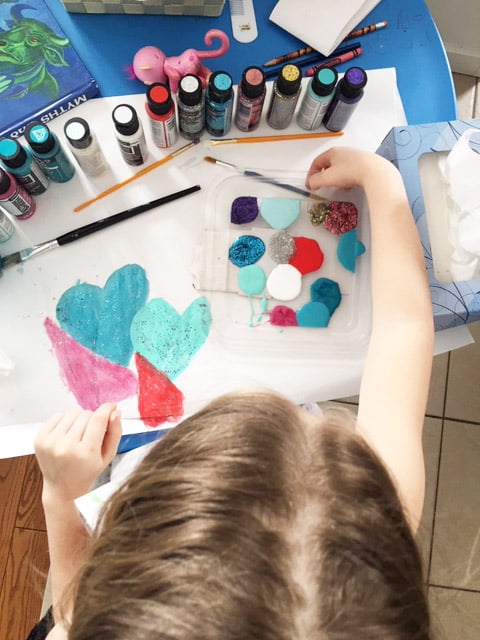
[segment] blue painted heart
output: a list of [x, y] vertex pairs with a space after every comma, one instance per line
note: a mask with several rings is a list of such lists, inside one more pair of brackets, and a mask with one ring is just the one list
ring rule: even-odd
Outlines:
[[86, 348], [114, 363], [127, 367], [133, 354], [133, 347], [130, 336], [130, 328], [133, 318], [145, 303], [148, 297], [149, 285], [144, 269], [137, 264], [129, 264], [113, 272], [103, 288], [89, 283], [79, 283], [66, 290], [61, 297], [56, 308], [56, 318], [62, 329]]
[[189, 364], [193, 357], [207, 339], [212, 321], [209, 302], [206, 298], [202, 297], [194, 300], [182, 315], [166, 301], [160, 298], [151, 300], [139, 310], [133, 319], [131, 327], [131, 338], [134, 350], [145, 358], [159, 371], [163, 373], [171, 380], [175, 379]]

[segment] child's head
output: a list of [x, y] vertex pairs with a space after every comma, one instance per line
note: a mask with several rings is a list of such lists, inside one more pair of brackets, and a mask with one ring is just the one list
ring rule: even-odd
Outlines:
[[266, 392], [223, 396], [175, 428], [155, 446], [108, 506], [90, 557], [79, 581], [69, 639], [190, 640], [308, 639], [417, 640], [429, 638], [429, 619], [419, 557], [393, 484], [383, 466], [361, 438], [339, 417], [314, 418], [288, 401]]

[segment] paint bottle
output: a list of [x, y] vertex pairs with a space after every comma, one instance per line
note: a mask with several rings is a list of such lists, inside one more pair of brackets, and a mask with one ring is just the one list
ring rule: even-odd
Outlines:
[[12, 221], [4, 212], [0, 210], [0, 243], [3, 243], [7, 241], [14, 235], [15, 229], [14, 225]]
[[113, 109], [112, 113], [112, 117], [115, 129], [115, 133], [119, 146], [123, 160], [129, 165], [136, 166], [143, 164], [146, 160], [148, 156], [147, 144], [142, 124], [139, 119], [136, 110], [130, 104], [120, 104]]
[[217, 71], [212, 73], [209, 79], [206, 91], [205, 112], [205, 126], [208, 133], [212, 136], [219, 137], [225, 135], [230, 130], [232, 122], [234, 95], [232, 78], [229, 73], [222, 71]]
[[302, 78], [300, 69], [297, 65], [289, 63], [284, 65], [281, 69], [273, 85], [271, 98], [267, 113], [267, 122], [273, 129], [283, 129], [288, 127], [292, 120], [294, 113], [301, 91], [301, 82]]
[[47, 126], [39, 122], [32, 122], [27, 127], [25, 131], [25, 138], [31, 149], [32, 153], [44, 171], [52, 181], [60, 183], [69, 181], [73, 176], [75, 172], [75, 168], [62, 147], [55, 133], [51, 132]]
[[168, 148], [176, 142], [178, 135], [177, 123], [174, 103], [170, 91], [167, 86], [162, 83], [154, 83], [147, 89], [147, 101], [145, 106], [147, 114], [149, 117], [154, 144], [161, 148]]
[[15, 217], [17, 219], [26, 219], [32, 216], [37, 208], [33, 198], [21, 185], [17, 183], [13, 175], [6, 171], [0, 168], [0, 210]]
[[338, 74], [335, 68], [321, 68], [316, 71], [309, 82], [297, 115], [297, 122], [299, 126], [306, 130], [314, 130], [320, 126], [325, 115], [327, 109], [333, 97], [336, 83], [338, 78]]
[[29, 150], [24, 148], [18, 141], [8, 138], [4, 138], [0, 140], [0, 159], [5, 169], [14, 176], [17, 182], [29, 193], [33, 195], [38, 195], [45, 192], [49, 184], [49, 179], [40, 166], [32, 156]]
[[237, 103], [234, 121], [236, 126], [239, 130], [247, 132], [256, 129], [260, 123], [261, 115], [266, 94], [265, 75], [261, 68], [253, 66], [244, 69], [238, 91]]
[[205, 98], [203, 88], [199, 77], [193, 74], [186, 74], [179, 83], [177, 100], [178, 118], [178, 123], [180, 134], [187, 139], [194, 139], [200, 136], [205, 127]]
[[328, 107], [322, 123], [329, 131], [340, 131], [344, 128], [364, 94], [364, 88], [367, 82], [367, 74], [361, 67], [351, 67], [345, 73], [342, 79], [338, 83], [333, 98]]
[[94, 177], [104, 172], [108, 166], [106, 161], [95, 136], [92, 132], [86, 120], [79, 117], [68, 119], [64, 126], [64, 132], [68, 143], [79, 165], [86, 175]]

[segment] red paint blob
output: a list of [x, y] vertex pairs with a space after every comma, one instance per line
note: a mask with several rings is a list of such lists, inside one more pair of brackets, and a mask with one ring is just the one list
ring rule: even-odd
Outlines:
[[292, 257], [289, 262], [290, 265], [294, 267], [303, 275], [316, 271], [323, 265], [324, 255], [315, 239], [304, 237], [294, 237], [295, 247], [296, 249]]
[[269, 318], [271, 324], [277, 326], [298, 326], [298, 324], [295, 311], [289, 307], [284, 305], [277, 305], [270, 311]]
[[138, 373], [139, 390], [138, 401], [138, 405], [140, 417], [147, 426], [155, 427], [167, 421], [177, 421], [184, 415], [183, 402], [184, 397], [182, 392], [172, 383], [166, 375], [155, 368], [148, 360], [138, 353], [135, 353], [135, 361]]

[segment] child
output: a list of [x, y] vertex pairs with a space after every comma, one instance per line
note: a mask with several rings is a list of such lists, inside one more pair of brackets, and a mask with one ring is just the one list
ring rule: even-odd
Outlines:
[[93, 413], [82, 411], [53, 416], [40, 431], [34, 445], [44, 479], [43, 498], [49, 540], [55, 624], [47, 639], [222, 639], [392, 639], [417, 640], [430, 638], [429, 618], [419, 556], [413, 538], [423, 509], [424, 469], [421, 437], [430, 375], [433, 344], [432, 310], [421, 247], [401, 178], [394, 166], [375, 154], [348, 148], [334, 148], [315, 158], [307, 175], [307, 186], [313, 190], [331, 186], [364, 188], [370, 212], [372, 276], [372, 331], [361, 385], [357, 420], [336, 415], [312, 416], [282, 397], [268, 392], [240, 393], [221, 397], [171, 431], [151, 451], [109, 503], [92, 541], [86, 533], [72, 500], [86, 492], [115, 454], [121, 433], [120, 416], [114, 404], [105, 404]]

